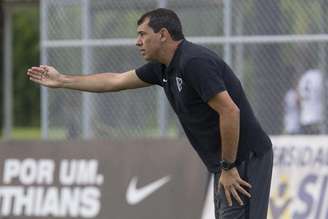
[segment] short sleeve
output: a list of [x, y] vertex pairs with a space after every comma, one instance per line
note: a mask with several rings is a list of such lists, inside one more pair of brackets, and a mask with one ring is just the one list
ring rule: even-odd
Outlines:
[[224, 69], [224, 65], [218, 61], [209, 59], [201, 58], [193, 58], [186, 63], [183, 74], [183, 79], [187, 82], [189, 86], [193, 87], [200, 96], [204, 102], [207, 102], [218, 93], [227, 90], [222, 76]]
[[156, 84], [161, 86], [161, 65], [158, 63], [156, 63], [150, 62], [136, 69], [136, 73], [139, 78], [143, 81], [152, 84]]

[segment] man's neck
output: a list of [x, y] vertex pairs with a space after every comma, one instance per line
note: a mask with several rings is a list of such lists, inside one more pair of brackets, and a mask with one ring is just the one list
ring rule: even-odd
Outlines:
[[166, 65], [167, 66], [169, 66], [179, 45], [182, 41], [183, 40], [178, 40], [180, 41], [174, 41], [163, 48], [162, 52], [161, 53], [161, 59], [160, 57], [159, 62]]

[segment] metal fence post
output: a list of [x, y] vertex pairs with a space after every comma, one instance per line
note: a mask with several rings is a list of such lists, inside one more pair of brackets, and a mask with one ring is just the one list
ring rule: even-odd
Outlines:
[[[42, 139], [48, 139], [49, 137], [49, 132], [48, 103], [48, 89], [45, 87], [41, 87], [41, 135]], [[47, 20], [48, 15], [48, 11], [47, 7], [48, 3], [48, 0], [42, 0], [44, 1], [40, 1], [41, 19], [40, 24], [41, 42], [44, 42], [48, 40], [48, 18]], [[41, 64], [48, 64], [48, 56], [47, 49], [45, 45], [41, 44]]]
[[[232, 26], [231, 17], [231, 0], [224, 0], [224, 35], [227, 39], [228, 38], [231, 36], [231, 28], [232, 30], [231, 24]], [[224, 45], [224, 59], [227, 64], [230, 65], [232, 64], [231, 47], [231, 43], [227, 42]]]
[[10, 139], [12, 134], [13, 119], [12, 110], [13, 91], [12, 86], [12, 11], [10, 7], [6, 7], [4, 11], [4, 42], [3, 40], [4, 46], [4, 74], [3, 78], [4, 78], [3, 82], [4, 96], [4, 108], [3, 129], [3, 138], [6, 139]]
[[[157, 88], [158, 92], [158, 97], [157, 116], [157, 120], [159, 128], [159, 132], [162, 137], [167, 135], [168, 121], [169, 114], [168, 113], [168, 103], [166, 99], [165, 100], [165, 95], [163, 89], [161, 88]], [[167, 0], [158, 0], [158, 7], [163, 8], [165, 8], [167, 5]]]
[[[84, 92], [82, 98], [83, 98], [82, 111], [82, 131], [83, 137], [84, 139], [88, 139], [92, 137], [93, 136], [91, 126], [91, 102], [92, 102], [90, 93]], [[82, 34], [82, 39], [85, 41], [89, 39], [90, 37], [90, 1], [88, 0], [83, 0], [82, 3], [82, 20], [81, 24]], [[82, 73], [85, 75], [89, 74], [91, 69], [91, 65], [90, 58], [91, 57], [90, 50], [90, 45], [89, 47], [85, 42], [82, 48]]]

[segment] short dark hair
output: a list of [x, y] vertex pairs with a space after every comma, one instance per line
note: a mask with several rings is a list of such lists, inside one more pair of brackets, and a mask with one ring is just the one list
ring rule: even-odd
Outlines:
[[141, 16], [137, 22], [138, 25], [140, 25], [144, 22], [146, 18], [149, 18], [149, 22], [148, 24], [153, 30], [156, 34], [161, 28], [166, 28], [170, 34], [173, 40], [177, 41], [185, 38], [182, 30], [182, 26], [179, 18], [175, 12], [171, 10], [163, 8], [159, 8], [154, 10], [147, 12]]

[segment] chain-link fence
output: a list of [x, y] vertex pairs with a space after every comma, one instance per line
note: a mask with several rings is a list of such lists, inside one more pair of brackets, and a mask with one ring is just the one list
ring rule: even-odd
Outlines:
[[[242, 82], [255, 112], [266, 131], [271, 134], [282, 134], [285, 130], [284, 123], [286, 94], [289, 89], [298, 87], [298, 81], [306, 70], [316, 68], [321, 70], [323, 77], [321, 86], [325, 86], [328, 35], [327, 16], [328, 2], [324, 0], [278, 0], [274, 1], [260, 0], [121, 0], [41, 0], [42, 62], [54, 66], [63, 73], [76, 74], [88, 74], [94, 72], [123, 72], [140, 66], [145, 63], [135, 47], [136, 21], [144, 12], [159, 7], [166, 7], [175, 10], [181, 19], [185, 35], [187, 39], [210, 48], [229, 63]], [[49, 90], [43, 89], [42, 96], [43, 109], [42, 120], [43, 136], [51, 138], [69, 138], [149, 136], [181, 136], [182, 131], [160, 88], [153, 87], [116, 93], [94, 94], [65, 90]], [[321, 115], [320, 132], [326, 133], [326, 115]], [[325, 98], [320, 99], [325, 109]], [[297, 103], [303, 99], [298, 97]]]

